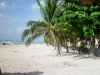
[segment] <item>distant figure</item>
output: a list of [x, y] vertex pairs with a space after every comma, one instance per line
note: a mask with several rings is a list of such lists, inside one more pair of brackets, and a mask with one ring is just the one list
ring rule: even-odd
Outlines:
[[2, 75], [2, 72], [0, 67], [0, 75]]
[[6, 45], [5, 41], [2, 45]]
[[14, 44], [16, 44], [15, 41]]

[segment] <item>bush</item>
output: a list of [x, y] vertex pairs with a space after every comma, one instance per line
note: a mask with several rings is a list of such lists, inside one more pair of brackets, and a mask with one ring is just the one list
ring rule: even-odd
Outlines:
[[76, 49], [79, 53], [80, 55], [81, 51], [83, 53], [89, 53], [89, 52], [88, 48], [85, 47], [84, 42], [81, 42], [80, 46], [77, 46]]
[[77, 46], [76, 49], [79, 53], [79, 54], [82, 53], [89, 53], [89, 49], [82, 46]]

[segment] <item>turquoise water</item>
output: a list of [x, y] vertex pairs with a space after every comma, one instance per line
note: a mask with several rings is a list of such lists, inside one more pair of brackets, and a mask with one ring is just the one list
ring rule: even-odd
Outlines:
[[[0, 44], [2, 45], [3, 43], [14, 44], [14, 43], [17, 44], [25, 44], [25, 42], [13, 40], [0, 40]], [[33, 42], [30, 44], [44, 44], [44, 42], [42, 41], [38, 42]]]

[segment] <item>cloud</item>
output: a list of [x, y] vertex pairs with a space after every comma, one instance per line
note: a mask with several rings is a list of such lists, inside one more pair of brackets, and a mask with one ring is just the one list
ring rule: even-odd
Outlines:
[[15, 32], [21, 32], [25, 29], [27, 28], [21, 26], [15, 30], [17, 31]]
[[32, 10], [39, 9], [39, 6], [36, 4], [32, 4], [31, 6]]
[[24, 29], [25, 29], [27, 28], [21, 26], [15, 29], [14, 28], [12, 29], [8, 29], [7, 32], [9, 34], [18, 33], [22, 33]]
[[10, 18], [9, 17], [8, 15], [4, 15], [0, 13], [0, 19], [6, 18]]
[[5, 15], [0, 13], [0, 23], [5, 23], [9, 21], [10, 19], [9, 15]]
[[40, 1], [40, 2], [43, 7], [45, 4], [43, 0]]
[[15, 8], [16, 4], [17, 3], [13, 3], [10, 5], [5, 2], [0, 2], [0, 9], [6, 9], [7, 8], [11, 9]]
[[[39, 7], [37, 3], [31, 5], [31, 9], [34, 10], [39, 9]], [[44, 5], [44, 1], [42, 0], [40, 2], [43, 7]]]
[[7, 30], [8, 35], [9, 34], [14, 33], [14, 30], [12, 29], [8, 29], [10, 30]]
[[14, 18], [8, 15], [7, 15], [0, 13], [0, 24], [10, 23], [15, 22], [25, 22], [27, 20], [24, 20], [24, 19], [20, 17], [20, 13], [17, 17], [14, 17]]
[[2, 9], [6, 7], [6, 3], [5, 2], [1, 2], [0, 5], [0, 9]]
[[16, 4], [17, 3], [11, 3], [13, 4], [9, 7], [14, 8], [15, 8]]

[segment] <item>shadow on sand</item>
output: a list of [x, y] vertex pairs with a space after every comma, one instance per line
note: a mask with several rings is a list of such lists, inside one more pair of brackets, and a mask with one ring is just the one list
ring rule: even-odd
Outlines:
[[61, 56], [68, 56], [75, 55], [79, 55], [79, 53], [72, 51], [74, 52], [70, 51], [69, 53], [66, 53], [66, 51], [62, 51], [61, 54]]
[[19, 72], [15, 73], [2, 73], [2, 75], [42, 75], [44, 73], [39, 71], [34, 71], [34, 72], [22, 73]]
[[86, 59], [91, 58], [89, 54], [83, 54], [85, 53], [79, 54], [78, 52], [70, 50], [70, 51], [71, 52], [67, 53], [64, 51], [61, 52], [61, 56], [68, 56], [66, 57], [71, 56], [72, 56], [72, 58], [76, 59], [74, 60], [82, 59]]

